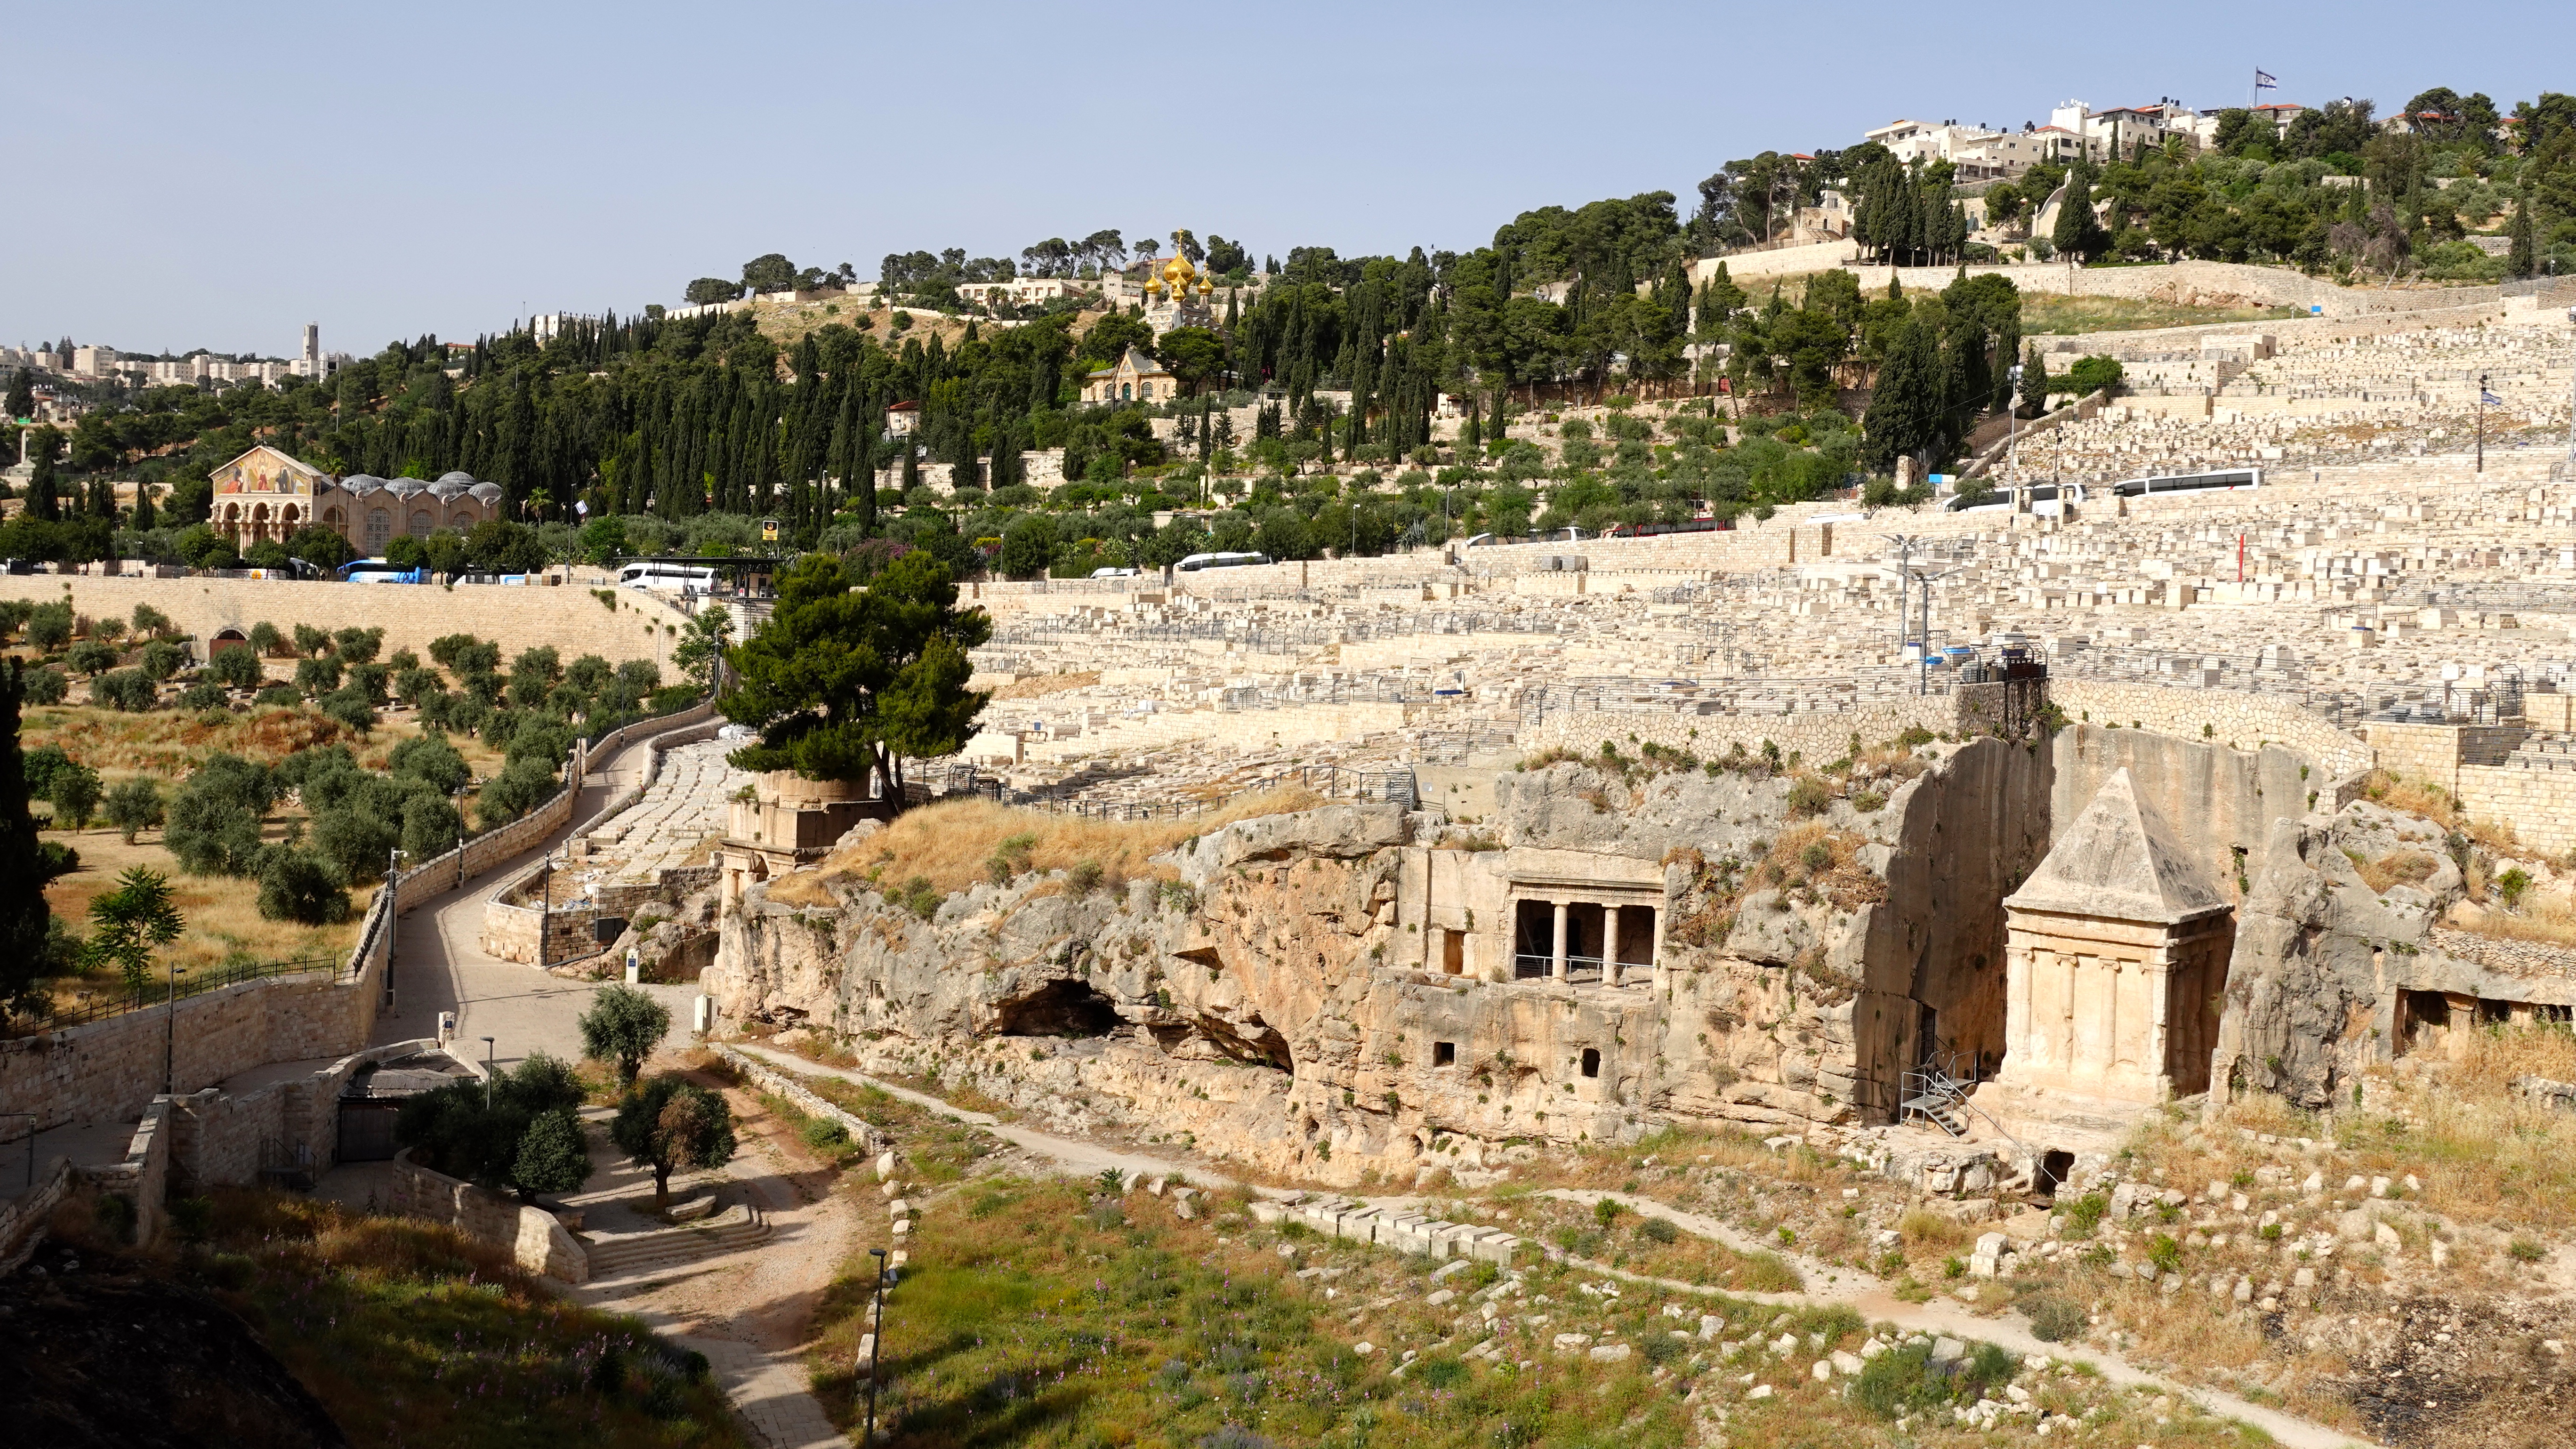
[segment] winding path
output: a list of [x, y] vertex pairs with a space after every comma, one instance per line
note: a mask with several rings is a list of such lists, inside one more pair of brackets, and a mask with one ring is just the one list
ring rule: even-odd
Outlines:
[[[2010, 1351], [2092, 1363], [2113, 1383], [2153, 1388], [2197, 1403], [2211, 1412], [2257, 1426], [2291, 1449], [2375, 1449], [2368, 1441], [2222, 1391], [2181, 1383], [2137, 1367], [2116, 1353], [2042, 1342], [2012, 1318], [1986, 1319], [1958, 1309], [1899, 1301], [1884, 1282], [1866, 1272], [1783, 1253], [1811, 1281], [1832, 1280], [1827, 1290], [1799, 1293], [1738, 1292], [1634, 1273], [1547, 1249], [1549, 1256], [1582, 1269], [1674, 1291], [1785, 1306], [1847, 1304], [1873, 1322], [1891, 1322], [1901, 1329], [1993, 1342]], [[1167, 1176], [1214, 1189], [1240, 1185], [1204, 1168], [1003, 1123], [989, 1114], [955, 1107], [936, 1097], [843, 1068], [832, 1067], [756, 1045], [738, 1044], [736, 1048], [790, 1072], [837, 1078], [872, 1086], [908, 1102], [984, 1128], [1012, 1144], [1085, 1175], [1114, 1167], [1130, 1175]], [[1650, 1198], [1617, 1191], [1548, 1189], [1546, 1196], [1587, 1204], [1606, 1197], [1634, 1211], [1665, 1217], [1680, 1229], [1742, 1253], [1777, 1252], [1776, 1248], [1706, 1215], [1684, 1211]], [[1412, 1206], [1417, 1198], [1358, 1199], [1384, 1209]], [[1255, 1192], [1275, 1193], [1281, 1190], [1255, 1186]]]
[[[611, 1311], [631, 1313], [659, 1332], [702, 1353], [743, 1421], [769, 1449], [823, 1449], [848, 1443], [812, 1395], [801, 1352], [765, 1349], [755, 1338], [781, 1343], [799, 1338], [810, 1317], [810, 1284], [772, 1284], [772, 1264], [816, 1269], [826, 1284], [841, 1255], [832, 1248], [839, 1225], [791, 1181], [792, 1168], [773, 1152], [746, 1153], [726, 1176], [761, 1203], [778, 1235], [733, 1254], [623, 1280], [566, 1290], [570, 1296]], [[396, 925], [393, 973], [396, 1007], [379, 1015], [376, 1043], [434, 1037], [440, 1012], [457, 1012], [456, 1050], [471, 1055], [489, 1035], [493, 1063], [507, 1069], [539, 1049], [569, 1061], [581, 1058], [577, 1020], [598, 988], [492, 956], [478, 946], [484, 901], [503, 873], [522, 867], [539, 850], [558, 850], [576, 829], [637, 781], [650, 758], [650, 740], [629, 745], [584, 775], [570, 823], [528, 851], [447, 891], [406, 901]], [[692, 985], [647, 985], [673, 1015], [664, 1050], [687, 1044]], [[719, 1306], [705, 1279], [721, 1273], [737, 1291]], [[338, 1194], [352, 1201], [364, 1198], [364, 1181], [353, 1180]], [[673, 1293], [675, 1281], [702, 1281], [695, 1292]]]

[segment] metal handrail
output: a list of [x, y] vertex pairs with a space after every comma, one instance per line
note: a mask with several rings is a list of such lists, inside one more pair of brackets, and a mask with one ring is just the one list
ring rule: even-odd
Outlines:
[[27, 1035], [67, 1028], [131, 1011], [147, 1009], [245, 982], [291, 975], [329, 973], [337, 977], [343, 964], [331, 957], [308, 957], [261, 963], [244, 963], [196, 971], [178, 978], [175, 985], [167, 982], [69, 1008], [51, 1007], [43, 1017], [11, 1019], [10, 1034]]

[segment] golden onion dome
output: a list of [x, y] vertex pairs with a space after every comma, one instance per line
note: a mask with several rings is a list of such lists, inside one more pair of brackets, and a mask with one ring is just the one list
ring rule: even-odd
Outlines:
[[1148, 295], [1158, 295], [1162, 290], [1162, 283], [1160, 279], [1149, 273], [1141, 289]]
[[1163, 278], [1177, 298], [1189, 286], [1195, 275], [1195, 270], [1185, 255], [1176, 253], [1162, 269]]

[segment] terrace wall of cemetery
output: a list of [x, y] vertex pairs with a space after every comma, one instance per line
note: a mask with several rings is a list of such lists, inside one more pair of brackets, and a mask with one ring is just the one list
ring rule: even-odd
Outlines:
[[170, 617], [179, 631], [197, 639], [200, 648], [226, 628], [244, 632], [263, 621], [288, 631], [297, 622], [327, 629], [383, 627], [382, 656], [407, 648], [426, 659], [431, 640], [460, 631], [500, 643], [505, 660], [530, 647], [553, 646], [565, 661], [594, 653], [614, 663], [636, 658], [665, 663], [685, 615], [658, 596], [634, 589], [615, 590], [615, 607], [606, 606], [587, 588], [570, 586], [400, 585], [276, 581], [196, 577], [167, 579], [125, 575], [0, 575], [0, 597], [49, 604], [69, 596], [78, 615], [129, 618], [137, 604], [148, 604]]

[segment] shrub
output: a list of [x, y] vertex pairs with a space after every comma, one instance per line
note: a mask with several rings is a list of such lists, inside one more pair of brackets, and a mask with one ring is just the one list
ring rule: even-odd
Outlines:
[[91, 696], [94, 704], [124, 712], [143, 712], [151, 710], [159, 701], [156, 684], [144, 669], [115, 669], [97, 677], [92, 683]]
[[471, 779], [471, 772], [460, 752], [445, 739], [434, 735], [425, 735], [403, 741], [394, 746], [388, 757], [388, 768], [392, 774], [421, 780], [442, 794], [452, 794]]
[[303, 697], [293, 686], [285, 684], [274, 684], [261, 689], [254, 697], [254, 704], [264, 708], [291, 708], [303, 702]]
[[354, 687], [337, 689], [321, 697], [319, 707], [323, 714], [360, 734], [370, 732], [378, 724], [378, 717], [365, 693]]
[[2055, 1343], [2071, 1341], [2081, 1334], [2088, 1319], [2081, 1306], [2066, 1298], [2052, 1294], [2034, 1294], [2022, 1298], [2018, 1304], [2029, 1318], [2033, 1336], [2044, 1342]]
[[522, 759], [513, 761], [477, 794], [477, 815], [486, 830], [518, 819], [553, 795], [557, 787], [551, 769], [536, 760]]
[[498, 1191], [513, 1191], [524, 1197], [576, 1190], [590, 1173], [590, 1159], [576, 1112], [585, 1095], [579, 1079], [566, 1064], [540, 1051], [510, 1070], [496, 1073], [489, 1085], [464, 1080], [405, 1100], [396, 1119], [395, 1140], [432, 1162], [436, 1169]]
[[1096, 860], [1085, 860], [1078, 863], [1068, 871], [1067, 883], [1069, 891], [1076, 897], [1086, 896], [1100, 885], [1104, 870]]
[[274, 803], [281, 787], [274, 771], [238, 756], [217, 752], [176, 790], [167, 808], [166, 844], [185, 870], [198, 875], [247, 875], [257, 872], [262, 817]]
[[72, 645], [65, 655], [65, 663], [76, 672], [96, 676], [115, 666], [119, 657], [118, 650], [94, 637]]
[[1674, 1223], [1664, 1217], [1646, 1216], [1637, 1229], [1638, 1235], [1660, 1244], [1671, 1244], [1678, 1240], [1679, 1231]]
[[2080, 1239], [2092, 1237], [2109, 1208], [2108, 1199], [2099, 1192], [2085, 1195], [2067, 1206], [2066, 1237]]
[[262, 621], [253, 625], [245, 636], [256, 656], [281, 657], [287, 652], [285, 639], [275, 625], [266, 621]]
[[585, 1056], [614, 1066], [623, 1086], [632, 1086], [643, 1063], [670, 1028], [670, 1012], [648, 994], [622, 984], [605, 987], [578, 1020]]
[[62, 670], [48, 666], [25, 674], [23, 687], [27, 702], [39, 705], [54, 705], [62, 703], [68, 694], [68, 678]]
[[348, 919], [349, 903], [345, 887], [331, 865], [321, 855], [293, 846], [269, 846], [261, 851], [258, 873], [260, 888], [257, 908], [264, 919], [293, 921], [308, 925], [335, 924]]
[[736, 1147], [729, 1107], [719, 1095], [668, 1074], [629, 1090], [610, 1128], [613, 1142], [634, 1160], [650, 1168], [655, 1176], [657, 1204], [667, 1200], [669, 1175], [677, 1168], [712, 1169], [730, 1160]]
[[258, 653], [249, 648], [233, 648], [216, 653], [200, 673], [200, 682], [210, 682], [226, 688], [256, 689], [263, 683], [264, 675]]
[[2541, 1262], [2548, 1254], [2543, 1245], [2533, 1238], [2517, 1236], [2511, 1240], [2507, 1249], [2509, 1256], [2518, 1262], [2529, 1264]]
[[131, 616], [133, 629], [137, 632], [157, 636], [169, 633], [174, 629], [173, 621], [166, 615], [148, 603], [139, 603], [134, 608]]
[[228, 704], [228, 692], [219, 684], [201, 680], [186, 687], [175, 698], [176, 707], [197, 713], [222, 708]]
[[144, 672], [155, 682], [167, 681], [187, 663], [187, 652], [179, 645], [167, 639], [155, 638], [141, 650], [139, 663]]
[[53, 805], [54, 823], [58, 829], [65, 826], [76, 831], [86, 828], [101, 799], [101, 783], [97, 772], [85, 766], [68, 762], [52, 770], [47, 789], [47, 797]]
[[1830, 791], [1822, 782], [1811, 779], [1801, 779], [1792, 784], [1787, 797], [1787, 809], [1792, 817], [1812, 816], [1823, 813], [1831, 805], [1833, 797]]
[[104, 817], [119, 830], [125, 842], [131, 845], [140, 831], [162, 824], [166, 809], [158, 786], [150, 777], [138, 776], [123, 781], [108, 791], [104, 798]]
[[28, 614], [25, 625], [28, 642], [39, 651], [48, 653], [61, 648], [70, 641], [75, 617], [68, 602], [58, 602], [36, 605]]

